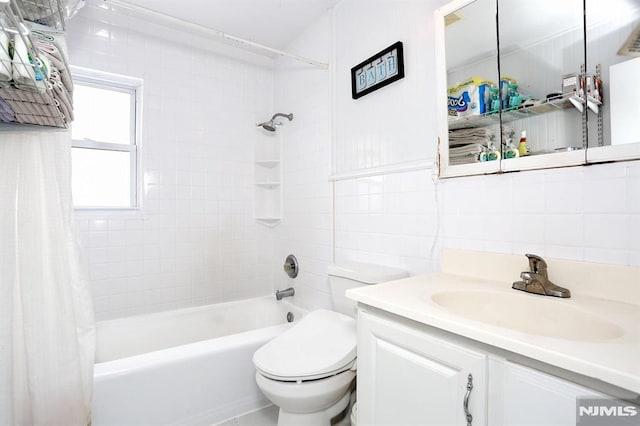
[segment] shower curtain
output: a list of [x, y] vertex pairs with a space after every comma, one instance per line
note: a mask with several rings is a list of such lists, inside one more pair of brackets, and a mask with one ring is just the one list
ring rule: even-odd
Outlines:
[[76, 242], [72, 232], [70, 132], [21, 132], [17, 133], [0, 133], [0, 425], [88, 425], [89, 419], [95, 345], [95, 329], [92, 305], [86, 281], [81, 271]]

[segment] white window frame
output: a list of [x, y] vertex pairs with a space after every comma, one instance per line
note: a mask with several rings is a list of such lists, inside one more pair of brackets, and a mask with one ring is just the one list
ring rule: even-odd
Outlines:
[[141, 172], [140, 156], [142, 96], [142, 79], [74, 66], [71, 66], [71, 73], [75, 84], [132, 94], [131, 101], [130, 144], [125, 144], [99, 141], [88, 139], [72, 139], [72, 148], [80, 148], [122, 152], [128, 152], [130, 156], [130, 205], [123, 207], [99, 206], [74, 206], [75, 210], [83, 211], [106, 210], [112, 211], [123, 210], [139, 210], [141, 206]]

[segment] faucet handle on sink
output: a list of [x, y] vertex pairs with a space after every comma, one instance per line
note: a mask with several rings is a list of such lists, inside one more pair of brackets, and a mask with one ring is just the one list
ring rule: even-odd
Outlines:
[[544, 259], [538, 255], [532, 254], [525, 254], [529, 261], [530, 271], [534, 273], [537, 273], [546, 275], [547, 265]]

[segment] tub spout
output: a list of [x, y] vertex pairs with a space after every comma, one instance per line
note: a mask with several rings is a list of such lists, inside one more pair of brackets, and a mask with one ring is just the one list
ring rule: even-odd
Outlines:
[[289, 297], [294, 296], [296, 290], [292, 287], [282, 290], [276, 290], [276, 298], [278, 301], [283, 299], [285, 297]]

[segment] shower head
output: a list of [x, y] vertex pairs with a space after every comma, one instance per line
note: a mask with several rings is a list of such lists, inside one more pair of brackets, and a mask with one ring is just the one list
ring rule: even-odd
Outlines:
[[268, 121], [264, 122], [257, 125], [259, 127], [261, 127], [266, 130], [271, 132], [275, 132], [276, 128], [276, 124], [277, 125], [281, 124], [274, 121], [277, 117], [284, 117], [291, 121], [293, 120], [293, 114], [291, 113], [289, 114], [277, 113], [272, 116], [272, 118]]

